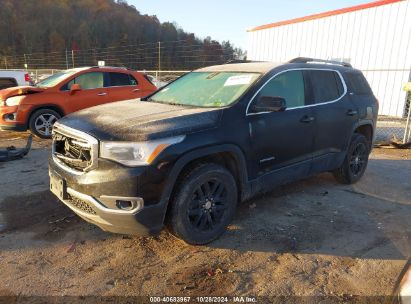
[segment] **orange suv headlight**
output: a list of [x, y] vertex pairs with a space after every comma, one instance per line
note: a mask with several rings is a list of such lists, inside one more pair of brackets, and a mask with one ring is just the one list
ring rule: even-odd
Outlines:
[[7, 106], [15, 106], [19, 105], [21, 101], [24, 97], [25, 96], [15, 96], [7, 98], [5, 102], [3, 103]]

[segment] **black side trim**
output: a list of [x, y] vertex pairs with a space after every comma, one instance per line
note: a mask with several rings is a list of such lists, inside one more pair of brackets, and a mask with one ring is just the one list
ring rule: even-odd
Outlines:
[[13, 131], [17, 131], [22, 132], [27, 130], [27, 128], [26, 124], [12, 124], [8, 125], [0, 125], [0, 129], [2, 130]]

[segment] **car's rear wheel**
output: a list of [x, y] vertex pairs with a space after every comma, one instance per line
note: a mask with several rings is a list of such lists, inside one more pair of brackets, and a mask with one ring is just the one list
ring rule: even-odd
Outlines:
[[342, 166], [334, 171], [333, 172], [334, 177], [340, 182], [346, 184], [352, 184], [358, 182], [364, 174], [367, 167], [369, 155], [369, 144], [365, 136], [361, 134], [354, 134], [351, 141], [348, 151]]
[[208, 243], [219, 237], [225, 230], [232, 219], [236, 209], [238, 196], [236, 183], [234, 178], [230, 172], [222, 166], [211, 163], [203, 163], [191, 169], [177, 185], [177, 190], [172, 203], [169, 222], [172, 233], [190, 244], [200, 245]]
[[44, 139], [51, 138], [51, 134], [53, 126], [56, 121], [61, 118], [61, 115], [55, 111], [51, 109], [40, 109], [31, 115], [29, 123], [29, 127], [32, 133], [39, 137]]

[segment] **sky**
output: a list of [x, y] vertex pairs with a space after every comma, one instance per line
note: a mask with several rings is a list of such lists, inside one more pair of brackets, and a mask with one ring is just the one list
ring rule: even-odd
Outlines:
[[274, 22], [281, 21], [336, 9], [343, 8], [364, 3], [371, 2], [371, 0], [276, 0], [205, 0], [201, 1], [191, 0], [128, 0], [128, 3], [135, 6], [142, 14], [156, 15], [161, 22], [175, 22], [186, 31], [194, 33], [201, 38], [209, 36], [218, 41], [228, 40], [238, 47], [246, 49], [247, 37], [246, 30], [253, 27]]

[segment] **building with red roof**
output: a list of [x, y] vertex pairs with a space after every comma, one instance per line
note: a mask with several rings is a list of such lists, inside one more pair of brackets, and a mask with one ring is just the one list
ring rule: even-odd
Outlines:
[[355, 67], [363, 71], [380, 103], [380, 115], [402, 117], [406, 115], [409, 108], [406, 101], [406, 93], [402, 89], [405, 83], [411, 80], [411, 0], [382, 0], [355, 6], [307, 16], [299, 18], [258, 26], [248, 30], [248, 40], [247, 55], [249, 60], [284, 62], [296, 57], [309, 57], [350, 62]]

